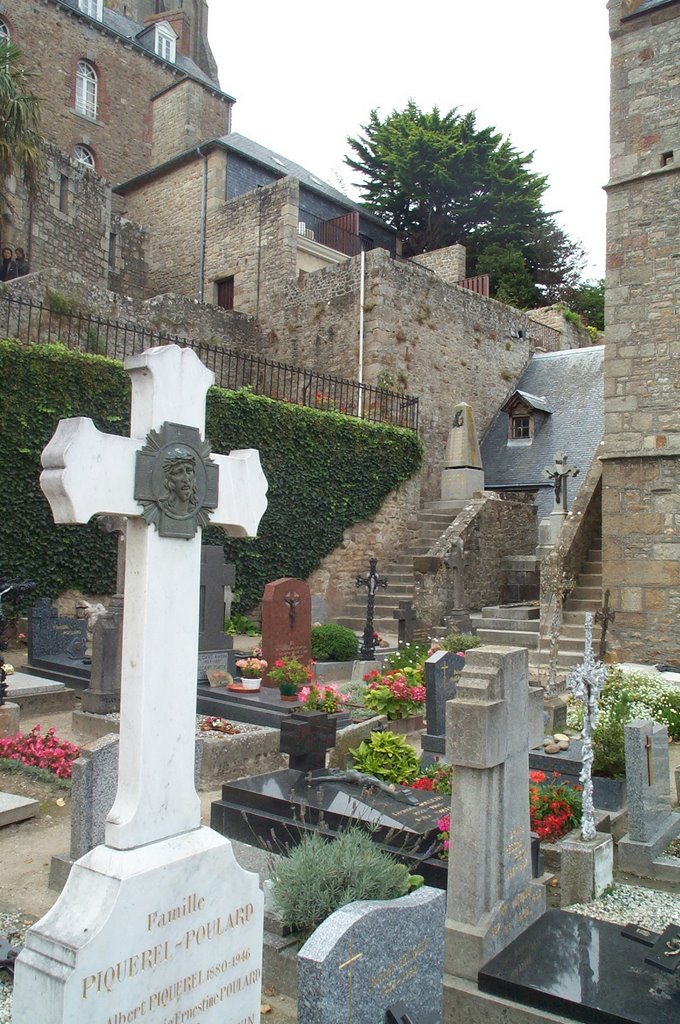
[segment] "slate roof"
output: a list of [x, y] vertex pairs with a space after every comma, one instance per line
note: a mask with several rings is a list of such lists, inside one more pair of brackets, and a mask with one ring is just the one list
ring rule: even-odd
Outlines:
[[[107, 29], [114, 34], [132, 42], [145, 52], [153, 54], [156, 59], [162, 60], [145, 41], [139, 38], [141, 34], [146, 32], [150, 27], [136, 22], [125, 16], [104, 6], [102, 21], [91, 18], [79, 10], [78, 0], [57, 0], [61, 5], [71, 8], [83, 18]], [[211, 79], [195, 63], [192, 59], [177, 52], [175, 62], [163, 61], [171, 67], [175, 67], [190, 77], [199, 81], [233, 100], [231, 96], [222, 92], [218, 84]]]
[[219, 143], [244, 157], [255, 161], [280, 176], [291, 176], [296, 178], [306, 187], [349, 209], [356, 210], [364, 217], [379, 224], [387, 230], [391, 230], [386, 223], [359, 204], [355, 203], [337, 189], [321, 179], [305, 168], [287, 158], [238, 133], [231, 133], [220, 138]]
[[[521, 376], [516, 389], [544, 399], [552, 414], [538, 413], [535, 418], [535, 434], [531, 444], [508, 444], [508, 415], [501, 411], [497, 413], [484, 436], [480, 447], [485, 476], [485, 486], [491, 489], [509, 487], [538, 487], [552, 491], [552, 484], [543, 475], [544, 468], [553, 465], [555, 457], [560, 452], [566, 453], [570, 464], [577, 466], [583, 479], [596, 453], [604, 431], [603, 375], [604, 345], [586, 348], [535, 354]], [[548, 512], [542, 512], [543, 500], [539, 501], [539, 517], [550, 511], [552, 499], [548, 493]], [[576, 493], [577, 488], [573, 483], [568, 491], [571, 498]]]

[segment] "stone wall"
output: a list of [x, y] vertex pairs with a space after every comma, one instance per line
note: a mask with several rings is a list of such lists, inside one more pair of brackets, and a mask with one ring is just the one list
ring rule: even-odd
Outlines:
[[[216, 177], [219, 187], [210, 190], [206, 230], [206, 289], [215, 289], [217, 280], [234, 275], [234, 308], [259, 318], [263, 332], [270, 334], [272, 330], [283, 330], [282, 309], [284, 284], [296, 275], [297, 231], [299, 199], [299, 185], [296, 179], [286, 178], [224, 203], [224, 173], [228, 172], [226, 153], [218, 153], [223, 170], [222, 174], [211, 177], [211, 184]], [[265, 356], [279, 358], [268, 347]]]
[[[75, 144], [84, 144], [94, 152], [98, 172], [113, 181], [122, 181], [142, 172], [151, 165], [154, 134], [152, 99], [186, 77], [185, 73], [81, 16], [78, 12], [50, 0], [12, 0], [11, 4], [3, 4], [3, 15], [9, 22], [12, 41], [22, 50], [27, 69], [36, 75], [33, 87], [41, 99], [42, 127], [49, 141], [71, 154]], [[201, 138], [206, 140], [224, 134], [228, 129], [231, 101], [214, 87], [196, 84], [163, 98], [158, 105], [164, 109], [158, 126], [163, 132], [173, 130], [163, 141], [164, 152], [180, 152]], [[98, 107], [96, 119], [75, 113], [75, 71], [79, 59], [85, 59], [95, 68], [98, 78]], [[188, 92], [203, 104], [199, 116], [187, 106]], [[170, 108], [176, 103], [192, 116], [184, 120], [179, 112], [173, 115]]]
[[[559, 349], [569, 349], [587, 347], [594, 343], [587, 329], [565, 318], [563, 307], [556, 305], [531, 310], [529, 314], [533, 322], [545, 325], [559, 332], [561, 336]], [[599, 344], [603, 336], [599, 335]]]
[[677, 662], [680, 658], [680, 421], [678, 410], [678, 361], [680, 357], [680, 282], [677, 265], [680, 248], [680, 145], [674, 84], [680, 59], [680, 6], [676, 3], [626, 18], [624, 0], [612, 0], [609, 6], [612, 44], [611, 87], [611, 163], [608, 190], [605, 361], [605, 432], [603, 457], [603, 589], [610, 589], [610, 605], [617, 615], [609, 631], [609, 649], [614, 657], [636, 662]]
[[[31, 298], [48, 306], [55, 301], [49, 296], [56, 294], [57, 301], [65, 299], [70, 307], [85, 316], [103, 317], [119, 324], [121, 328], [132, 326], [152, 332], [165, 332], [171, 340], [175, 337], [221, 346], [241, 352], [256, 354], [261, 347], [260, 333], [252, 317], [210, 305], [203, 305], [192, 299], [179, 295], [162, 295], [143, 301], [97, 288], [73, 272], [45, 270], [11, 282], [7, 287], [9, 294]], [[59, 328], [55, 317], [50, 324], [44, 315], [42, 325], [45, 332], [50, 327], [53, 339]], [[37, 336], [37, 317], [33, 317], [31, 341], [47, 340], [46, 335]], [[116, 358], [123, 357], [121, 334], [121, 343], [117, 346]], [[130, 331], [127, 340], [131, 350], [133, 337]], [[27, 317], [23, 316], [22, 323], [27, 325]], [[111, 332], [111, 352], [113, 344], [113, 333]]]
[[464, 246], [457, 244], [430, 252], [420, 254], [412, 259], [412, 263], [428, 268], [449, 284], [456, 284], [466, 276], [466, 250]]
[[425, 556], [414, 558], [415, 578], [415, 607], [420, 621], [437, 624], [456, 609], [478, 610], [487, 605], [499, 603], [506, 580], [502, 560], [505, 555], [534, 554], [536, 533], [536, 512], [534, 507], [524, 502], [505, 500], [487, 491], [483, 497], [472, 499], [462, 510], [451, 525]]
[[13, 209], [2, 227], [2, 244], [23, 247], [29, 256], [31, 271], [50, 266], [62, 268], [75, 267], [97, 287], [105, 286], [108, 274], [109, 227], [111, 211], [111, 193], [107, 183], [83, 165], [70, 159], [55, 147], [48, 148], [45, 174], [36, 197], [30, 205], [21, 186], [14, 188]]
[[418, 537], [418, 522], [417, 515], [420, 502], [420, 488], [418, 475], [405, 483], [388, 497], [377, 515], [370, 521], [355, 524], [344, 532], [342, 543], [329, 555], [322, 562], [307, 580], [312, 594], [321, 596], [325, 599], [327, 616], [330, 621], [341, 614], [346, 604], [356, 599], [355, 579], [358, 573], [366, 572], [369, 558], [377, 557], [379, 566], [392, 560], [396, 553]]
[[[473, 407], [477, 432], [481, 436], [498, 408], [515, 384], [531, 353], [530, 342], [517, 334], [528, 331], [528, 318], [524, 313], [441, 280], [438, 276], [409, 262], [393, 261], [383, 249], [366, 253], [363, 316], [364, 346], [363, 380], [375, 385], [383, 372], [390, 373], [398, 387], [420, 397], [420, 424], [426, 451], [422, 485], [424, 498], [438, 498], [452, 408], [463, 399]], [[268, 335], [267, 353], [270, 357], [303, 366], [321, 366], [330, 374], [357, 379], [359, 375], [360, 291], [361, 259], [357, 256], [343, 264], [288, 282], [285, 306], [272, 315], [274, 330]]]
[[173, 83], [160, 93], [153, 97], [151, 102], [152, 148], [150, 164], [154, 166], [187, 149], [229, 132], [229, 106], [218, 93], [212, 93], [199, 83], [189, 78]]
[[147, 242], [147, 232], [139, 225], [116, 213], [112, 213], [109, 238], [108, 279], [108, 289], [138, 301], [142, 301], [146, 294], [148, 274], [148, 265], [146, 260]]

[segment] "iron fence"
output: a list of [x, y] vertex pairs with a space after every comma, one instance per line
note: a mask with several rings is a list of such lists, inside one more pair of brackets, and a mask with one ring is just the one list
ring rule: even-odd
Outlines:
[[60, 342], [68, 347], [122, 361], [128, 356], [159, 345], [174, 344], [193, 349], [208, 368], [214, 371], [217, 386], [231, 390], [247, 387], [254, 393], [289, 403], [323, 410], [339, 412], [373, 422], [388, 423], [418, 432], [419, 401], [416, 397], [301, 368], [160, 331], [155, 331], [133, 324], [84, 313], [70, 306], [58, 309], [29, 298], [4, 294], [0, 296], [0, 336], [14, 338], [33, 344]]

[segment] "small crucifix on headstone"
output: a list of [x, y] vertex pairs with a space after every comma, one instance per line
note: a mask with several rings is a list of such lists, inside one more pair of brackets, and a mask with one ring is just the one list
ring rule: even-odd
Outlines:
[[373, 622], [376, 592], [378, 588], [387, 588], [388, 584], [387, 579], [378, 575], [377, 570], [377, 559], [372, 557], [369, 561], [369, 571], [368, 576], [356, 575], [355, 587], [365, 586], [368, 592], [366, 624], [364, 630], [360, 655], [361, 660], [368, 661], [373, 660], [375, 651], [375, 633]]
[[300, 595], [294, 591], [286, 593], [284, 600], [289, 610], [289, 621], [291, 632], [295, 630], [297, 614], [297, 609], [300, 602]]
[[593, 788], [592, 776], [593, 754], [592, 736], [599, 712], [598, 702], [600, 694], [606, 680], [606, 668], [593, 656], [592, 641], [592, 627], [593, 617], [591, 613], [585, 613], [585, 638], [583, 662], [569, 673], [566, 682], [568, 688], [575, 698], [583, 703], [584, 711], [582, 737], [582, 768], [579, 780], [583, 788], [581, 837], [585, 840], [595, 839], [596, 834], [594, 819]]
[[294, 713], [282, 719], [280, 730], [280, 752], [289, 755], [289, 769], [305, 772], [315, 771], [326, 767], [326, 752], [334, 746], [336, 741], [336, 720], [322, 711]]
[[566, 454], [561, 453], [556, 456], [554, 468], [546, 467], [543, 472], [545, 477], [553, 482], [555, 501], [555, 507], [554, 511], [560, 511], [565, 513], [568, 511], [567, 488], [567, 481], [570, 476], [574, 478], [580, 473], [578, 467], [568, 465]]
[[412, 643], [414, 638], [414, 634], [417, 618], [415, 610], [413, 608], [411, 600], [402, 600], [398, 602], [398, 610], [393, 612], [393, 618], [398, 619], [398, 642], [399, 646]]

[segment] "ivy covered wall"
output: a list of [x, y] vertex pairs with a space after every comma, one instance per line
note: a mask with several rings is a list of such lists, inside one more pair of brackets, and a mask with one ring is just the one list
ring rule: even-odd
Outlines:
[[[365, 423], [345, 416], [288, 405], [242, 391], [228, 392], [213, 387], [208, 394], [206, 432], [215, 453], [250, 447], [258, 449], [269, 486], [267, 508], [256, 540], [230, 539], [218, 527], [205, 530], [205, 541], [223, 543], [228, 560], [236, 562], [238, 608], [247, 609], [259, 603], [265, 582], [285, 575], [306, 578], [341, 541], [345, 528], [375, 515], [388, 494], [419, 469], [423, 447], [415, 434], [399, 428]], [[58, 345], [28, 346], [0, 340], [0, 464], [3, 468], [0, 496], [0, 576], [36, 579], [38, 596], [54, 597], [64, 589], [76, 588], [88, 593], [112, 593], [115, 588], [115, 538], [101, 533], [92, 522], [86, 526], [56, 526], [39, 485], [40, 454], [62, 417], [89, 416], [102, 432], [128, 434], [130, 385], [122, 364], [101, 357], [82, 354]]]

